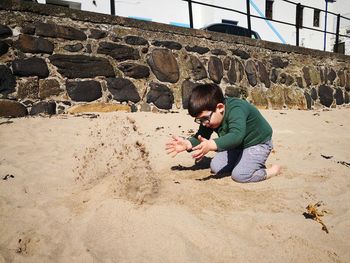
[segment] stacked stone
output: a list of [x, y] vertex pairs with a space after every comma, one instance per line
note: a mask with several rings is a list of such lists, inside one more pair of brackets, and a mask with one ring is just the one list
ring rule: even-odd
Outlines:
[[[182, 41], [156, 39], [159, 35], [139, 29], [135, 30], [124, 28], [125, 34], [115, 35], [116, 29], [123, 26], [89, 24], [88, 28], [82, 28], [82, 22], [71, 21], [70, 26], [53, 23], [44, 23], [38, 22], [30, 23], [29, 19], [23, 23], [8, 25], [0, 24], [0, 116], [10, 116], [17, 117], [41, 113], [52, 114], [65, 112], [69, 107], [77, 104], [98, 102], [111, 103], [123, 103], [132, 106], [132, 110], [151, 109], [150, 105], [162, 110], [170, 110], [175, 107], [187, 108], [188, 98], [193, 88], [200, 83], [217, 83], [222, 87], [226, 95], [248, 99], [258, 107], [278, 109], [287, 108], [310, 109], [318, 104], [328, 107], [349, 103], [350, 75], [348, 64], [334, 62], [332, 66], [326, 65], [326, 60], [320, 64], [319, 58], [312, 58], [307, 65], [302, 60], [304, 56], [296, 54], [286, 54], [240, 44], [233, 45], [229, 43], [218, 42], [202, 39], [200, 45], [192, 44], [199, 42], [197, 37], [187, 38], [173, 37]], [[1, 12], [1, 16], [6, 16], [7, 12]]]

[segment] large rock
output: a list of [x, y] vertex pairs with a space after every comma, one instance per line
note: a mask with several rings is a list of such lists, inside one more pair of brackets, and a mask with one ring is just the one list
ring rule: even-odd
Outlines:
[[228, 72], [227, 73], [227, 77], [230, 84], [233, 84], [237, 82], [236, 64], [236, 62], [235, 64], [233, 60], [232, 60], [231, 60]]
[[337, 75], [336, 74], [335, 70], [332, 68], [331, 68], [328, 73], [327, 76], [328, 83], [333, 84], [334, 81]]
[[181, 89], [182, 103], [183, 109], [188, 109], [188, 106], [189, 98], [194, 88], [200, 84], [196, 83], [195, 83], [188, 80], [184, 80], [186, 81], [183, 81]]
[[344, 96], [343, 92], [341, 88], [336, 88], [335, 91], [334, 97], [337, 105], [341, 105], [344, 104]]
[[49, 57], [51, 63], [57, 67], [59, 73], [68, 78], [86, 78], [100, 76], [111, 77], [115, 76], [114, 70], [108, 60], [104, 58], [94, 57], [82, 55], [66, 55], [56, 54]]
[[250, 95], [252, 103], [258, 108], [267, 109], [268, 107], [268, 101], [267, 94], [262, 88], [258, 87], [252, 89]]
[[173, 54], [170, 50], [164, 49], [154, 49], [148, 58], [147, 61], [158, 80], [165, 82], [176, 83], [179, 79], [180, 74], [178, 65], [176, 60]]
[[311, 85], [314, 85], [315, 86], [320, 84], [321, 83], [321, 79], [319, 70], [315, 69], [317, 68], [312, 67], [312, 69], [311, 67], [309, 73]]
[[308, 110], [312, 109], [313, 103], [313, 101], [309, 93], [305, 91], [304, 92], [305, 99], [306, 101], [307, 109], [310, 109]]
[[345, 92], [344, 97], [344, 103], [348, 104], [350, 102], [350, 98], [349, 94], [350, 96], [349, 92]]
[[304, 66], [302, 69], [303, 75], [305, 81], [307, 86], [310, 86], [311, 84], [311, 80], [309, 67]]
[[235, 58], [233, 59], [231, 59], [231, 61], [229, 69], [227, 75], [229, 82], [230, 83], [232, 84], [241, 82], [244, 76], [244, 71], [245, 73], [244, 67], [239, 59]]
[[346, 79], [345, 88], [346, 91], [350, 91], [350, 73], [349, 72], [345, 75], [347, 75]]
[[152, 103], [159, 108], [167, 110], [171, 109], [174, 102], [174, 99], [173, 92], [165, 85], [153, 82], [151, 83], [150, 84], [150, 90], [147, 95], [147, 103]]
[[246, 63], [245, 70], [249, 84], [254, 87], [257, 83], [257, 76], [255, 64], [253, 60], [248, 60]]
[[247, 87], [239, 86], [228, 86], [227, 88], [226, 86], [225, 94], [226, 96], [240, 98], [245, 99], [249, 96]]
[[34, 35], [35, 33], [35, 25], [31, 23], [27, 23], [23, 25], [21, 29], [21, 33], [24, 34]]
[[342, 87], [345, 87], [346, 81], [346, 77], [344, 71], [345, 70], [339, 70], [338, 73], [338, 85]]
[[8, 43], [4, 41], [0, 41], [0, 56], [1, 56], [7, 53], [9, 49], [9, 47]]
[[332, 105], [333, 101], [333, 89], [330, 87], [326, 85], [320, 85], [318, 91], [320, 102], [323, 105], [327, 107], [330, 107]]
[[275, 69], [277, 68], [272, 68], [270, 75], [270, 80], [274, 83], [276, 83], [279, 76], [279, 70]]
[[100, 30], [96, 29], [92, 29], [94, 28], [90, 29], [90, 33], [89, 38], [95, 39], [99, 39], [104, 38], [107, 36], [107, 32], [105, 31]]
[[229, 86], [227, 87], [226, 87], [225, 91], [225, 95], [229, 97], [241, 98], [240, 97], [240, 88], [236, 86]]
[[318, 97], [317, 90], [314, 88], [311, 89], [311, 94], [310, 95], [313, 100], [316, 101]]
[[303, 89], [305, 88], [304, 81], [304, 79], [302, 77], [298, 76], [296, 78], [296, 82], [298, 86], [299, 87]]
[[222, 62], [219, 58], [212, 56], [211, 56], [208, 63], [208, 71], [210, 79], [214, 81], [213, 82], [218, 84], [220, 83], [223, 76], [223, 66]]
[[286, 60], [284, 60], [280, 57], [276, 57], [272, 58], [270, 62], [271, 62], [272, 67], [277, 68], [284, 68], [288, 66], [289, 62]]
[[13, 61], [12, 60], [12, 65], [13, 73], [18, 76], [25, 77], [33, 76], [37, 76], [40, 78], [45, 78], [49, 76], [49, 72], [48, 67], [46, 63], [43, 59], [32, 57], [34, 58], [22, 59], [17, 59]]
[[284, 98], [286, 106], [290, 109], [294, 109], [305, 110], [307, 109], [307, 104], [305, 96], [303, 91], [294, 87], [285, 87], [284, 90]]
[[117, 65], [119, 70], [120, 69], [125, 75], [126, 76], [137, 79], [145, 78], [149, 77], [150, 73], [149, 67], [142, 65], [139, 64], [128, 62]]
[[6, 96], [11, 93], [15, 91], [16, 81], [16, 79], [12, 72], [8, 67], [4, 65], [0, 65], [0, 93]]
[[30, 111], [30, 115], [45, 114], [49, 115], [53, 115], [56, 114], [56, 103], [53, 101], [39, 101], [33, 105]]
[[288, 86], [291, 86], [294, 82], [294, 78], [290, 75], [283, 72], [279, 75], [279, 83], [284, 84]]
[[18, 39], [18, 40], [13, 43], [15, 47], [23, 52], [30, 53], [43, 53], [52, 54], [54, 49], [54, 46], [52, 42], [46, 39], [39, 37], [34, 37], [29, 35], [25, 35], [21, 34]]
[[130, 80], [122, 78], [111, 78], [107, 79], [107, 87], [110, 92], [113, 96], [114, 99], [120, 102], [126, 102], [130, 101], [136, 103], [140, 101], [141, 99], [139, 94], [135, 86]]
[[179, 50], [183, 47], [182, 46], [180, 43], [172, 41], [155, 41], [151, 43], [155, 46], [162, 47], [163, 47], [174, 50]]
[[60, 86], [59, 82], [55, 79], [42, 79], [44, 80], [39, 80], [39, 97], [40, 99], [44, 99], [49, 98], [53, 96], [57, 96], [61, 94], [63, 91], [60, 87]]
[[282, 109], [283, 109], [285, 105], [284, 94], [284, 89], [282, 85], [272, 85], [268, 91], [267, 92], [268, 99], [270, 104], [270, 107], [275, 110]]
[[136, 60], [140, 59], [140, 55], [138, 50], [133, 48], [126, 45], [118, 44], [107, 42], [101, 42], [97, 50], [97, 53], [101, 54], [105, 54], [110, 56], [118, 61], [132, 60]]
[[39, 86], [38, 79], [35, 77], [31, 77], [19, 81], [18, 83], [17, 94], [17, 99], [18, 99], [22, 100], [26, 98], [37, 99], [38, 97], [39, 90]]
[[269, 73], [268, 73], [264, 64], [260, 61], [258, 61], [257, 64], [258, 71], [259, 73], [259, 77], [261, 82], [264, 83], [266, 88], [270, 88], [271, 84], [269, 77]]
[[204, 66], [201, 62], [196, 56], [190, 55], [186, 57], [186, 64], [188, 69], [189, 69], [192, 79], [196, 80], [200, 80], [206, 78], [207, 78], [207, 72]]
[[217, 56], [221, 55], [222, 56], [226, 56], [227, 54], [228, 53], [221, 49], [214, 49], [212, 50], [211, 51], [212, 54]]
[[84, 47], [82, 43], [75, 43], [77, 44], [70, 45], [66, 45], [62, 48], [65, 50], [69, 52], [77, 52], [83, 49]]
[[28, 112], [25, 106], [22, 104], [16, 101], [1, 99], [0, 100], [0, 117], [22, 117], [27, 115], [28, 113]]
[[8, 37], [12, 36], [12, 31], [8, 26], [4, 25], [1, 25], [0, 23], [0, 39], [8, 38]]
[[86, 34], [82, 31], [72, 27], [66, 26], [62, 26], [54, 24], [42, 23], [38, 23], [35, 25], [35, 29], [36, 27], [35, 33], [40, 36], [50, 37], [57, 38], [61, 38], [69, 40], [86, 40], [87, 38]]
[[328, 68], [323, 66], [320, 66], [319, 69], [320, 79], [322, 84], [327, 84], [327, 78], [328, 72]]
[[200, 54], [204, 54], [210, 51], [209, 48], [205, 47], [203, 47], [195, 45], [196, 46], [186, 46], [185, 49], [189, 52], [194, 52]]
[[227, 56], [225, 58], [224, 56], [223, 62], [224, 70], [227, 71], [229, 70], [232, 58], [231, 58]]
[[125, 43], [129, 44], [130, 45], [148, 45], [148, 41], [142, 37], [136, 36], [126, 36], [124, 39]]
[[229, 50], [231, 51], [233, 55], [237, 56], [244, 60], [249, 59], [250, 57], [250, 55], [245, 51], [241, 49], [233, 49]]
[[84, 81], [69, 81], [69, 79], [66, 83], [66, 89], [69, 96], [72, 100], [77, 101], [81, 101], [90, 102], [98, 99], [102, 97], [102, 92], [100, 83], [97, 81], [92, 80]]

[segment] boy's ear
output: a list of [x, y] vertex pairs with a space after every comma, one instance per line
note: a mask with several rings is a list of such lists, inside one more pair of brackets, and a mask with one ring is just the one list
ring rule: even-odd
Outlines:
[[225, 104], [221, 103], [218, 103], [216, 107], [217, 110], [221, 113], [223, 113], [225, 109]]

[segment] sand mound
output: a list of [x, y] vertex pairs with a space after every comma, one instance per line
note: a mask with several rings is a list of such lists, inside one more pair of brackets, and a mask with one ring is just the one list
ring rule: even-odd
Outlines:
[[76, 177], [76, 180], [82, 182], [83, 188], [90, 188], [95, 187], [100, 183], [107, 181], [109, 182], [114, 194], [127, 199], [138, 204], [149, 202], [156, 196], [159, 190], [159, 180], [150, 166], [149, 153], [144, 144], [137, 139], [138, 129], [133, 118], [129, 118], [120, 119], [116, 117], [111, 120], [103, 129], [98, 127], [89, 134], [90, 144], [82, 153], [78, 152], [74, 154], [77, 163], [73, 171]]

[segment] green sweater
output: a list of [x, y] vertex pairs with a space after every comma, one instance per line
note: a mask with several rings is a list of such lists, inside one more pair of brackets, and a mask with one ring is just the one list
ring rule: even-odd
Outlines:
[[198, 136], [200, 135], [208, 140], [214, 131], [218, 134], [218, 138], [214, 139], [219, 152], [220, 151], [236, 148], [245, 148], [266, 142], [272, 138], [272, 128], [258, 110], [258, 109], [246, 101], [241, 99], [233, 98], [225, 98], [225, 110], [223, 120], [221, 124], [217, 129], [213, 129], [200, 125], [199, 129], [195, 135], [189, 138], [190, 141], [193, 147], [199, 144]]

